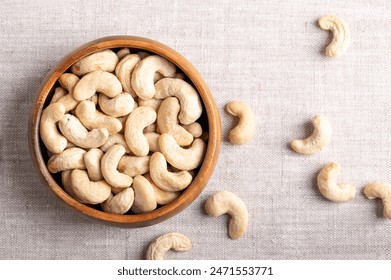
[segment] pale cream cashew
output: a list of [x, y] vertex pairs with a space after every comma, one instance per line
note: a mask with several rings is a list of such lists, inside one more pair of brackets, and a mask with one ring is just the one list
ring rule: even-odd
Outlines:
[[66, 149], [60, 153], [56, 154], [55, 154], [49, 158], [47, 166], [48, 166], [48, 170], [52, 173], [56, 173], [60, 171], [72, 169], [86, 169], [86, 168], [83, 157], [86, 152], [86, 151], [80, 148], [74, 147], [72, 148]]
[[152, 242], [150, 244], [147, 251], [146, 256], [146, 260], [163, 260], [165, 253], [171, 249], [177, 251], [186, 251], [191, 250], [192, 244], [189, 238], [182, 234], [177, 232], [172, 232], [161, 236], [156, 239]]
[[313, 116], [312, 123], [314, 128], [312, 134], [308, 138], [301, 140], [295, 140], [291, 142], [291, 148], [296, 152], [302, 154], [314, 154], [321, 151], [324, 147], [328, 145], [331, 140], [331, 136], [332, 132], [331, 125], [326, 117], [319, 115]]
[[91, 72], [82, 77], [79, 81], [74, 88], [73, 92], [73, 96], [77, 101], [82, 101], [91, 97], [97, 92], [103, 93], [104, 94], [111, 98], [115, 97], [122, 92], [122, 86], [120, 82], [115, 75], [105, 71], [97, 70], [98, 71]]
[[135, 214], [150, 212], [157, 208], [157, 204], [156, 199], [154, 194], [154, 190], [150, 182], [145, 178], [141, 175], [137, 175], [134, 179], [132, 187], [134, 190], [134, 202], [131, 209]]
[[131, 189], [129, 188], [119, 188], [111, 186], [111, 190], [112, 194], [116, 195], [117, 194], [118, 194], [124, 190], [127, 189]]
[[128, 146], [133, 153], [138, 156], [147, 156], [149, 152], [149, 146], [148, 142], [143, 133], [143, 129], [147, 126], [155, 122], [157, 114], [151, 107], [145, 106], [140, 106], [133, 111], [128, 117], [125, 126], [124, 133], [126, 142]]
[[194, 122], [201, 116], [202, 112], [202, 106], [201, 99], [198, 93], [194, 87], [185, 81], [180, 79], [170, 78], [165, 78], [158, 81], [155, 85], [156, 93], [154, 96], [155, 99], [164, 99], [170, 96], [174, 96], [178, 98], [181, 106], [180, 112], [178, 116], [180, 122], [185, 125], [190, 124]]
[[93, 148], [84, 154], [84, 161], [87, 171], [90, 180], [96, 182], [104, 179], [101, 170], [101, 160], [104, 154], [99, 148]]
[[197, 122], [194, 122], [194, 123], [187, 125], [182, 125], [182, 127], [188, 131], [188, 132], [192, 134], [194, 138], [200, 138], [203, 133], [203, 129], [201, 125]]
[[161, 152], [155, 152], [150, 159], [150, 176], [157, 186], [163, 190], [168, 191], [180, 191], [186, 188], [191, 182], [193, 178], [189, 172], [184, 170], [179, 172], [169, 172], [167, 169], [167, 163], [165, 158]]
[[350, 33], [349, 26], [341, 19], [335, 16], [324, 16], [319, 19], [319, 25], [322, 29], [326, 30], [330, 30], [333, 34], [333, 39], [331, 43], [326, 47], [326, 55], [330, 57], [336, 57], [340, 56], [345, 53], [347, 49], [350, 44]]
[[120, 94], [113, 98], [108, 98], [106, 95], [102, 94], [99, 95], [99, 105], [101, 110], [106, 114], [113, 117], [119, 117], [127, 115], [133, 111], [135, 103], [133, 97], [128, 93], [124, 92]]
[[184, 128], [178, 124], [178, 114], [181, 108], [178, 99], [174, 97], [167, 97], [162, 103], [159, 109], [157, 116], [157, 124], [159, 128], [161, 134], [167, 133], [171, 135], [179, 146], [187, 146], [192, 143], [194, 138], [193, 135]]
[[366, 185], [364, 189], [364, 193], [367, 197], [369, 199], [381, 198], [383, 205], [383, 214], [385, 218], [391, 219], [391, 184], [382, 182], [373, 182], [373, 183]]
[[114, 196], [110, 194], [109, 198], [101, 204], [102, 209], [106, 212], [116, 214], [124, 214], [129, 211], [134, 201], [134, 190], [131, 188], [126, 188]]
[[119, 172], [123, 173], [131, 177], [134, 177], [149, 172], [149, 168], [150, 156], [136, 157], [138, 156], [122, 156], [120, 160], [119, 159], [118, 168]]
[[345, 202], [353, 199], [355, 195], [356, 191], [355, 187], [349, 184], [337, 184], [336, 181], [339, 174], [340, 174], [341, 167], [338, 163], [331, 162], [322, 168], [317, 177], [317, 182], [319, 190], [324, 197], [332, 201], [337, 202]]
[[130, 54], [128, 55], [127, 55], [123, 58], [121, 60], [117, 65], [115, 71], [115, 73], [117, 77], [121, 83], [124, 90], [126, 92], [130, 93], [133, 97], [137, 96], [135, 92], [132, 87], [131, 82], [132, 73], [134, 69], [137, 64], [141, 59], [139, 55], [137, 54]]
[[127, 188], [131, 186], [133, 181], [132, 177], [125, 174], [121, 173], [117, 170], [118, 164], [121, 158], [125, 153], [125, 149], [122, 145], [116, 144], [109, 148], [109, 149], [103, 156], [101, 162], [101, 171], [104, 178], [111, 186], [121, 188]]
[[142, 99], [148, 99], [154, 97], [155, 93], [155, 88], [153, 79], [156, 72], [158, 72], [164, 76], [167, 77], [174, 75], [176, 73], [176, 69], [175, 65], [166, 59], [160, 56], [156, 55], [150, 55], [139, 62], [134, 69], [132, 75], [131, 83], [132, 87], [138, 96]]
[[129, 148], [126, 143], [125, 138], [123, 134], [116, 134], [109, 136], [109, 137], [106, 143], [100, 147], [100, 150], [104, 152], [108, 152], [106, 151], [112, 146], [116, 144], [120, 144], [121, 145], [125, 148], [125, 152], [128, 153], [130, 153], [131, 152]]
[[157, 113], [159, 109], [161, 104], [164, 101], [161, 99], [156, 99], [152, 98], [150, 99], [145, 99], [147, 100], [139, 99], [139, 106], [149, 106], [153, 108]]
[[77, 117], [83, 125], [85, 127], [89, 130], [104, 128], [109, 132], [109, 135], [113, 135], [119, 132], [122, 128], [122, 124], [119, 120], [114, 117], [105, 115], [97, 110], [93, 101], [83, 100], [76, 108], [75, 113]]
[[64, 190], [73, 198], [81, 203], [87, 203], [78, 197], [76, 195], [74, 192], [73, 187], [71, 184], [71, 174], [73, 170], [69, 169], [70, 170], [65, 170], [61, 172], [61, 179], [63, 187]]
[[243, 236], [247, 230], [248, 224], [248, 212], [246, 206], [243, 201], [239, 197], [232, 193], [227, 191], [221, 191], [216, 193], [215, 193], [208, 198], [205, 205], [206, 212], [213, 217], [217, 217], [224, 214], [228, 214], [232, 217], [230, 219], [228, 232], [231, 239], [237, 239]]
[[102, 50], [104, 51], [99, 51], [91, 54], [79, 60], [71, 66], [71, 72], [79, 76], [82, 76], [86, 74], [97, 70], [101, 70], [109, 72], [113, 72], [119, 60], [118, 56], [111, 50]]
[[59, 122], [59, 126], [60, 130], [65, 137], [70, 141], [76, 145], [82, 148], [94, 148], [102, 146], [108, 140], [109, 134], [108, 130], [105, 128], [94, 129], [90, 131], [87, 130], [78, 119], [78, 118], [70, 114], [66, 114]]
[[147, 132], [149, 133], [145, 133], [144, 135], [146, 138], [148, 142], [149, 146], [149, 151], [152, 152], [160, 152], [159, 141], [160, 134], [153, 132]]
[[111, 188], [105, 180], [94, 182], [90, 180], [86, 171], [84, 170], [74, 169], [71, 174], [71, 183], [74, 192], [76, 196], [86, 203], [91, 204], [98, 204], [104, 202], [110, 196], [111, 192]]
[[50, 152], [55, 153], [60, 153], [66, 148], [67, 144], [67, 139], [58, 131], [56, 123], [61, 120], [64, 116], [66, 110], [64, 105], [60, 103], [54, 103], [45, 108], [42, 113], [41, 117], [39, 130], [41, 138], [46, 147]]
[[125, 47], [123, 48], [122, 48], [119, 50], [118, 50], [116, 54], [119, 60], [120, 60], [125, 57], [125, 56], [130, 54], [130, 49]]
[[161, 152], [169, 163], [173, 166], [181, 170], [192, 170], [198, 167], [202, 164], [206, 150], [207, 146], [205, 142], [198, 138], [194, 140], [190, 147], [185, 149], [179, 146], [176, 142], [174, 138], [170, 134], [164, 133], [159, 138], [159, 145]]
[[53, 95], [49, 104], [51, 104], [55, 103], [62, 97], [68, 94], [67, 90], [60, 86], [59, 86], [55, 88], [54, 91]]
[[143, 131], [144, 134], [154, 132], [156, 132], [157, 128], [157, 127], [156, 123], [153, 123], [149, 125], [144, 128]]
[[67, 90], [68, 94], [58, 99], [57, 102], [61, 103], [65, 106], [66, 110], [66, 112], [68, 112], [74, 109], [78, 105], [79, 101], [76, 100], [73, 96], [73, 92], [76, 85], [79, 81], [79, 77], [74, 74], [70, 73], [65, 73], [60, 76], [58, 80], [61, 86]]
[[245, 144], [251, 140], [255, 132], [256, 128], [256, 122], [255, 115], [250, 106], [244, 102], [240, 101], [230, 101], [226, 106], [226, 111], [230, 114], [239, 118], [238, 124], [231, 130], [229, 134], [229, 138], [231, 143], [240, 145]]
[[154, 182], [150, 176], [150, 175], [151, 174], [147, 173], [143, 175], [150, 183], [152, 186], [154, 190], [154, 195], [156, 199], [156, 203], [159, 205], [165, 205], [175, 200], [181, 193], [180, 191], [173, 192], [165, 191], [159, 188]]

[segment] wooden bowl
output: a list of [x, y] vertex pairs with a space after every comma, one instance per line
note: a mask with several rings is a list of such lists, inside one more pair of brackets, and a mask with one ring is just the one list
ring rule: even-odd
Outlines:
[[[130, 36], [112, 36], [98, 39], [81, 46], [61, 60], [47, 75], [37, 91], [30, 119], [29, 140], [31, 155], [37, 171], [45, 182], [59, 199], [84, 216], [113, 225], [128, 227], [140, 227], [152, 225], [163, 221], [177, 214], [193, 202], [205, 187], [212, 173], [217, 161], [221, 140], [221, 127], [219, 113], [209, 89], [201, 76], [193, 66], [182, 56], [171, 48], [150, 39]], [[206, 154], [202, 165], [192, 182], [176, 200], [149, 213], [120, 215], [104, 212], [97, 207], [80, 203], [67, 194], [62, 188], [60, 176], [49, 172], [46, 165], [48, 157], [45, 147], [40, 139], [39, 132], [39, 124], [42, 111], [51, 100], [58, 78], [65, 72], [78, 60], [94, 52], [106, 49], [118, 49], [124, 47], [146, 51], [160, 55], [172, 62], [187, 76], [187, 80], [198, 90], [204, 105], [204, 112], [199, 121], [203, 127], [209, 134]]]

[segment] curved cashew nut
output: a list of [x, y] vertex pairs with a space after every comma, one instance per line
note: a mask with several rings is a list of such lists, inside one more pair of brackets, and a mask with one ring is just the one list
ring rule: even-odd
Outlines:
[[178, 124], [178, 114], [181, 108], [178, 99], [174, 97], [167, 97], [162, 103], [159, 109], [157, 116], [157, 124], [161, 133], [167, 133], [174, 137], [175, 141], [181, 146], [186, 146], [190, 145], [193, 141], [193, 135], [184, 128]]
[[150, 244], [146, 254], [146, 260], [163, 260], [165, 253], [171, 249], [178, 251], [186, 251], [191, 250], [192, 244], [189, 238], [182, 234], [177, 232], [171, 232], [159, 237]]
[[152, 98], [150, 99], [145, 99], [147, 100], [139, 99], [139, 105], [142, 106], [149, 106], [153, 108], [157, 113], [163, 101], [162, 99], [156, 99]]
[[101, 110], [106, 114], [113, 117], [119, 117], [127, 115], [133, 111], [135, 103], [133, 97], [129, 94], [125, 92], [124, 92], [111, 99], [106, 96], [107, 95], [100, 94], [99, 97], [99, 105]]
[[326, 55], [330, 57], [337, 57], [343, 54], [347, 49], [350, 43], [350, 31], [348, 25], [341, 19], [335, 16], [324, 16], [319, 19], [319, 25], [322, 29], [326, 30], [330, 30], [333, 34], [333, 39], [331, 43], [327, 46], [326, 51]]
[[126, 143], [125, 138], [123, 134], [113, 134], [115, 135], [110, 135], [106, 143], [100, 147], [100, 150], [104, 152], [108, 152], [106, 151], [112, 146], [116, 144], [120, 144], [121, 145], [125, 148], [125, 152], [128, 153], [130, 153], [131, 152], [129, 148]]
[[73, 198], [81, 203], [87, 203], [79, 198], [79, 196], [78, 198], [74, 192], [73, 187], [71, 184], [71, 174], [73, 170], [72, 170], [68, 169], [70, 170], [65, 170], [61, 172], [61, 179], [64, 190]]
[[152, 186], [154, 190], [154, 195], [156, 199], [156, 203], [159, 205], [165, 205], [175, 200], [181, 193], [180, 191], [173, 192], [165, 191], [159, 188], [153, 181], [149, 173], [147, 173], [143, 175], [150, 183]]
[[70, 141], [76, 145], [82, 148], [95, 148], [103, 145], [107, 140], [109, 136], [108, 130], [104, 128], [94, 129], [89, 132], [74, 115], [66, 114], [59, 122], [59, 126], [60, 130], [65, 137]]
[[237, 239], [244, 235], [247, 229], [248, 223], [248, 212], [245, 204], [239, 197], [232, 193], [227, 191], [222, 191], [214, 194], [210, 196], [206, 202], [205, 207], [206, 211], [209, 215], [213, 217], [217, 217], [223, 214], [229, 214], [231, 217], [229, 224], [228, 232], [231, 239]]
[[159, 138], [159, 144], [161, 152], [169, 163], [173, 166], [181, 170], [193, 170], [201, 165], [204, 157], [207, 145], [204, 141], [198, 138], [194, 140], [194, 141], [189, 148], [185, 149], [179, 146], [171, 135], [164, 133]]
[[86, 203], [91, 204], [98, 204], [104, 202], [110, 196], [111, 192], [111, 187], [107, 184], [105, 180], [94, 182], [90, 181], [87, 172], [84, 170], [74, 169], [71, 174], [71, 183], [74, 192], [76, 196]]
[[56, 123], [61, 120], [64, 116], [66, 110], [64, 105], [59, 103], [54, 103], [45, 108], [42, 113], [40, 123], [40, 136], [43, 142], [48, 150], [53, 153], [60, 153], [66, 148], [67, 144], [67, 139], [58, 131]]
[[82, 101], [91, 97], [97, 92], [103, 93], [104, 94], [111, 98], [115, 97], [122, 92], [122, 86], [120, 82], [115, 75], [105, 71], [97, 70], [98, 71], [91, 72], [82, 77], [75, 87], [73, 92], [73, 96], [77, 101]]
[[182, 125], [182, 127], [188, 131], [188, 132], [192, 134], [194, 138], [200, 138], [203, 133], [203, 129], [201, 125], [197, 122], [194, 122], [194, 123], [187, 125]]
[[385, 218], [391, 219], [391, 184], [382, 182], [375, 182], [365, 186], [364, 191], [364, 193], [367, 197], [369, 199], [381, 198], [382, 200], [384, 209], [383, 210], [383, 214]]
[[51, 100], [49, 104], [51, 104], [55, 103], [62, 97], [68, 94], [68, 92], [63, 87], [59, 86], [54, 89], [54, 93]]
[[128, 117], [126, 121], [124, 132], [126, 142], [128, 146], [133, 153], [138, 156], [147, 156], [149, 152], [149, 146], [148, 142], [143, 133], [143, 129], [147, 126], [155, 122], [157, 114], [153, 109], [147, 106], [140, 106], [133, 111]]
[[141, 175], [137, 175], [134, 180], [132, 187], [135, 193], [134, 202], [131, 209], [135, 214], [150, 212], [157, 208], [157, 204], [156, 199], [154, 194], [154, 190], [150, 182], [145, 178]]
[[130, 53], [130, 49], [125, 47], [123, 48], [122, 48], [119, 50], [118, 50], [116, 54], [119, 59], [120, 60], [127, 55], [131, 54]]
[[165, 158], [161, 152], [155, 152], [150, 159], [150, 175], [155, 184], [160, 188], [165, 191], [180, 191], [186, 188], [191, 182], [193, 178], [191, 174], [187, 171], [173, 172], [169, 172], [167, 169], [167, 163]]
[[194, 122], [201, 116], [202, 112], [202, 105], [200, 97], [198, 93], [194, 87], [188, 83], [180, 79], [170, 78], [165, 78], [158, 81], [155, 85], [156, 93], [154, 98], [159, 99], [164, 99], [170, 96], [174, 96], [178, 98], [181, 106], [181, 109], [178, 117], [181, 123], [186, 125]]
[[130, 93], [133, 97], [137, 96], [131, 85], [131, 79], [132, 73], [136, 65], [141, 59], [139, 55], [137, 54], [131, 54], [127, 55], [123, 58], [121, 60], [117, 65], [115, 71], [115, 73], [121, 83], [123, 87], [124, 91]]
[[152, 152], [160, 152], [159, 141], [160, 134], [153, 132], [147, 132], [149, 133], [145, 133], [144, 135], [146, 138], [148, 142], [149, 146], [149, 151]]
[[54, 154], [48, 161], [48, 170], [52, 173], [56, 173], [60, 171], [72, 169], [86, 169], [86, 165], [85, 165], [83, 157], [86, 152], [85, 150], [75, 147], [67, 149], [66, 149], [62, 152], [58, 154]]
[[74, 109], [78, 105], [79, 101], [76, 100], [73, 96], [73, 94], [74, 88], [79, 81], [79, 77], [74, 74], [70, 73], [65, 73], [60, 76], [59, 81], [60, 85], [68, 91], [68, 92], [69, 93], [62, 97], [57, 100], [58, 103], [62, 103], [65, 107], [66, 108], [66, 112], [68, 112]]
[[95, 181], [93, 182], [99, 181], [104, 179], [101, 170], [101, 160], [104, 154], [100, 149], [96, 148], [93, 148], [84, 154], [84, 160], [85, 166], [87, 170], [88, 175], [91, 181]]
[[332, 131], [330, 123], [326, 117], [317, 115], [312, 119], [312, 123], [314, 127], [312, 134], [308, 138], [301, 140], [295, 140], [291, 142], [291, 147], [295, 152], [303, 154], [313, 154], [319, 152], [331, 141], [331, 137]]
[[356, 190], [354, 186], [347, 184], [337, 184], [336, 181], [337, 178], [340, 173], [341, 168], [339, 164], [332, 162], [322, 168], [317, 177], [317, 181], [318, 187], [322, 195], [328, 199], [335, 202], [345, 202], [350, 200], [354, 198]]
[[230, 101], [226, 106], [226, 111], [231, 115], [239, 117], [239, 121], [237, 125], [231, 130], [229, 134], [229, 138], [231, 143], [241, 145], [247, 143], [253, 136], [255, 132], [256, 128], [256, 122], [254, 113], [249, 105], [241, 101]]
[[102, 209], [106, 212], [116, 214], [124, 214], [129, 211], [134, 201], [134, 190], [131, 188], [126, 188], [114, 196], [110, 194], [109, 198], [101, 204]]
[[125, 149], [122, 145], [116, 144], [109, 148], [102, 158], [101, 163], [101, 171], [104, 178], [111, 186], [121, 188], [127, 188], [131, 186], [133, 181], [132, 177], [125, 174], [119, 172], [117, 169], [118, 164], [121, 158], [125, 153]]
[[114, 71], [119, 59], [117, 55], [111, 50], [102, 50], [104, 51], [99, 51], [89, 55], [79, 60], [74, 64], [72, 65], [71, 70], [73, 73], [79, 76], [82, 76], [86, 74], [97, 70], [101, 70], [105, 71], [110, 72]]
[[118, 165], [118, 169], [120, 172], [125, 174], [131, 177], [134, 177], [138, 175], [141, 175], [148, 172], [149, 170], [149, 166], [150, 156], [139, 157], [133, 156], [123, 156], [119, 161]]
[[153, 79], [156, 72], [158, 72], [166, 77], [174, 75], [176, 73], [176, 69], [175, 65], [166, 59], [160, 56], [156, 55], [150, 55], [139, 62], [134, 69], [132, 75], [131, 83], [132, 87], [138, 96], [142, 99], [148, 99], [154, 97], [155, 93], [155, 88]]

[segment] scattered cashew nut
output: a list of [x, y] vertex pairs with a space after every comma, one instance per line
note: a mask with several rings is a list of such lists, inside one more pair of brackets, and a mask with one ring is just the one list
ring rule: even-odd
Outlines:
[[106, 114], [113, 117], [119, 117], [127, 115], [133, 111], [135, 103], [133, 97], [129, 94], [125, 92], [124, 92], [111, 99], [110, 98], [103, 94], [99, 94], [99, 105], [101, 110]]
[[86, 166], [83, 158], [86, 151], [80, 148], [74, 147], [73, 148], [65, 149], [63, 152], [56, 154], [49, 158], [47, 166], [48, 166], [48, 170], [52, 173], [58, 173], [56, 172], [72, 169], [86, 169]]
[[367, 197], [369, 199], [381, 198], [382, 200], [384, 209], [383, 210], [383, 214], [385, 218], [391, 219], [391, 184], [382, 182], [375, 182], [365, 186], [364, 191], [364, 193]]
[[114, 196], [110, 194], [109, 198], [102, 203], [101, 204], [102, 209], [106, 212], [116, 214], [124, 214], [129, 211], [133, 204], [134, 200], [134, 190], [131, 188], [126, 188]]
[[132, 177], [125, 174], [119, 172], [117, 169], [118, 164], [121, 158], [125, 153], [125, 149], [122, 145], [116, 144], [109, 148], [109, 149], [103, 156], [101, 160], [101, 171], [104, 178], [111, 186], [121, 188], [127, 188], [131, 186], [133, 181]]
[[256, 129], [256, 122], [254, 113], [249, 105], [241, 101], [230, 101], [226, 106], [226, 111], [231, 115], [239, 117], [239, 121], [237, 125], [231, 130], [229, 134], [229, 138], [231, 143], [241, 145], [246, 143], [250, 141], [254, 134]]
[[182, 234], [177, 232], [173, 232], [165, 234], [159, 237], [150, 244], [146, 254], [146, 260], [163, 260], [165, 253], [171, 249], [178, 251], [186, 251], [191, 250], [192, 244], [189, 238]]
[[117, 55], [111, 50], [102, 50], [104, 51], [99, 51], [89, 55], [79, 60], [71, 66], [71, 71], [78, 76], [82, 76], [86, 74], [97, 70], [101, 70], [105, 71], [110, 72], [114, 71], [119, 59]]
[[119, 159], [118, 168], [119, 172], [123, 173], [131, 177], [134, 177], [149, 172], [149, 166], [150, 156], [139, 157], [133, 156], [122, 156], [120, 160]]
[[347, 49], [350, 44], [350, 31], [348, 25], [341, 19], [335, 16], [324, 16], [319, 19], [319, 25], [322, 29], [326, 30], [330, 30], [333, 34], [333, 39], [331, 43], [326, 47], [326, 55], [330, 57], [336, 57], [340, 56], [345, 53]]

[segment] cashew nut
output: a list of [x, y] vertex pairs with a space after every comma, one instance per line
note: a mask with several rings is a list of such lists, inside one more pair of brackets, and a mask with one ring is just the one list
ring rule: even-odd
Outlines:
[[161, 99], [156, 99], [152, 98], [150, 99], [145, 99], [147, 100], [139, 99], [139, 105], [142, 106], [149, 106], [153, 108], [157, 113], [163, 100]]
[[71, 66], [71, 71], [78, 76], [82, 76], [86, 74], [97, 70], [101, 70], [109, 72], [113, 72], [117, 64], [119, 59], [115, 53], [111, 50], [102, 50], [104, 51], [99, 51], [89, 55], [81, 59]]
[[103, 156], [101, 162], [101, 171], [104, 178], [111, 186], [121, 188], [126, 188], [131, 186], [133, 181], [132, 177], [125, 174], [119, 172], [117, 169], [118, 164], [121, 158], [125, 153], [125, 149], [122, 145], [116, 144], [109, 148], [109, 149]]
[[79, 81], [74, 88], [73, 92], [73, 96], [77, 101], [82, 101], [91, 97], [97, 92], [103, 93], [104, 94], [111, 98], [115, 97], [122, 92], [122, 86], [120, 82], [115, 75], [105, 71], [97, 70], [98, 71], [91, 72], [82, 77]]
[[178, 99], [174, 97], [167, 97], [162, 103], [159, 109], [157, 116], [157, 124], [161, 133], [167, 133], [174, 137], [175, 141], [181, 146], [186, 146], [190, 145], [193, 141], [193, 135], [184, 128], [178, 124], [178, 114], [181, 108]]
[[104, 128], [94, 129], [89, 132], [74, 115], [66, 114], [59, 122], [59, 127], [62, 133], [66, 138], [77, 146], [84, 148], [95, 148], [103, 145], [107, 140], [109, 136], [108, 130]]
[[86, 152], [86, 151], [80, 148], [75, 147], [73, 148], [65, 149], [64, 151], [58, 154], [54, 154], [48, 161], [48, 170], [52, 173], [56, 173], [60, 171], [72, 169], [86, 169], [86, 165], [85, 165], [83, 157]]
[[120, 144], [121, 145], [125, 148], [125, 152], [128, 153], [130, 153], [131, 152], [129, 148], [126, 143], [125, 138], [123, 134], [116, 134], [109, 136], [109, 137], [106, 143], [102, 146], [100, 148], [101, 151], [106, 152], [112, 146], [116, 144]]
[[146, 138], [148, 142], [149, 146], [149, 151], [152, 152], [160, 152], [159, 141], [160, 134], [153, 132], [147, 132], [149, 133], [145, 133], [144, 135]]
[[134, 101], [133, 97], [129, 94], [125, 92], [124, 92], [111, 99], [109, 98], [105, 95], [101, 94], [99, 96], [99, 105], [101, 110], [106, 114], [113, 117], [119, 117], [127, 115], [131, 112], [133, 111], [135, 102]]
[[131, 79], [132, 73], [136, 65], [141, 59], [139, 55], [137, 54], [131, 54], [127, 55], [123, 58], [121, 60], [117, 65], [115, 71], [115, 73], [121, 83], [123, 87], [124, 91], [130, 93], [133, 97], [137, 96], [131, 85]]
[[179, 172], [169, 172], [167, 169], [167, 163], [165, 158], [161, 152], [155, 152], [150, 159], [150, 176], [157, 186], [163, 190], [168, 191], [180, 191], [186, 188], [190, 184], [192, 180], [192, 176], [189, 172], [184, 170]]
[[197, 122], [194, 122], [194, 123], [187, 125], [182, 125], [182, 127], [188, 131], [188, 132], [192, 134], [194, 138], [199, 138], [203, 134], [203, 130], [201, 125]]
[[138, 175], [141, 175], [148, 172], [149, 170], [149, 166], [150, 156], [139, 157], [133, 156], [122, 156], [118, 164], [118, 170], [122, 173], [123, 173], [131, 177], [134, 177]]
[[157, 131], [157, 127], [156, 123], [153, 123], [149, 125], [144, 128], [143, 131], [144, 135], [146, 133], [156, 132]]
[[60, 103], [55, 103], [50, 105], [43, 110], [40, 122], [40, 136], [43, 142], [48, 150], [53, 153], [60, 153], [66, 148], [67, 144], [67, 139], [58, 131], [56, 123], [61, 120], [64, 116], [66, 110], [64, 105]]
[[126, 188], [114, 196], [110, 194], [109, 198], [101, 204], [102, 209], [106, 212], [112, 213], [115, 214], [124, 214], [129, 211], [129, 210], [133, 204], [134, 200], [134, 190], [131, 188]]
[[84, 170], [74, 169], [71, 174], [71, 185], [76, 196], [86, 203], [93, 204], [98, 204], [103, 202], [110, 196], [111, 192], [111, 187], [107, 184], [105, 180], [94, 182], [90, 181], [87, 172]]
[[85, 202], [79, 198], [78, 198], [74, 192], [73, 187], [71, 184], [71, 174], [73, 170], [72, 170], [68, 169], [70, 170], [65, 170], [61, 172], [61, 179], [64, 190], [73, 198], [81, 203], [87, 203]]
[[168, 162], [173, 166], [179, 169], [184, 170], [193, 170], [201, 165], [204, 157], [207, 145], [204, 141], [198, 138], [194, 140], [194, 141], [189, 148], [185, 149], [179, 146], [176, 142], [174, 138], [170, 134], [164, 133], [159, 138], [159, 145], [162, 153]]
[[385, 218], [391, 219], [391, 184], [382, 182], [375, 182], [365, 186], [364, 190], [364, 194], [366, 195], [368, 199], [373, 199], [378, 198], [382, 199], [384, 209], [383, 210], [383, 214]]
[[105, 115], [97, 110], [93, 101], [84, 100], [77, 106], [75, 111], [76, 115], [80, 121], [83, 125], [85, 127], [90, 130], [94, 129], [105, 128], [109, 133], [109, 135], [113, 135], [119, 132], [122, 128], [122, 124], [119, 120], [114, 117]]
[[254, 113], [249, 105], [241, 101], [230, 101], [226, 106], [226, 111], [230, 114], [234, 116], [239, 117], [239, 121], [237, 125], [231, 130], [229, 134], [229, 138], [231, 143], [240, 145], [245, 144], [252, 138], [255, 132], [256, 128], [256, 122]]
[[132, 187], [134, 190], [134, 202], [131, 209], [135, 214], [150, 212], [157, 208], [157, 204], [156, 199], [154, 194], [154, 190], [150, 182], [145, 178], [141, 175], [137, 175], [134, 179]]
[[336, 182], [337, 178], [340, 173], [341, 168], [339, 164], [332, 162], [322, 168], [317, 177], [317, 181], [318, 187], [322, 195], [328, 199], [335, 202], [345, 202], [350, 200], [354, 198], [356, 190], [354, 186], [347, 184], [337, 184]]
[[133, 153], [138, 156], [144, 156], [148, 155], [149, 151], [149, 146], [148, 142], [143, 133], [143, 129], [147, 126], [155, 122], [157, 114], [151, 107], [145, 106], [140, 106], [133, 111], [128, 117], [125, 126], [124, 133], [126, 142], [128, 146]]
[[65, 107], [66, 108], [66, 112], [68, 112], [72, 110], [76, 107], [79, 102], [73, 97], [73, 94], [74, 88], [79, 81], [79, 77], [74, 74], [70, 73], [65, 73], [60, 76], [59, 80], [58, 80], [61, 86], [68, 91], [68, 92], [69, 93], [62, 97], [57, 100], [58, 103], [62, 103]]
[[68, 94], [68, 93], [63, 87], [59, 86], [54, 89], [54, 93], [50, 102], [50, 104], [56, 103], [60, 98]]
[[99, 181], [104, 179], [101, 170], [101, 160], [104, 154], [100, 149], [96, 148], [93, 148], [84, 154], [84, 161], [87, 171], [89, 177], [91, 181]]
[[176, 69], [175, 65], [166, 59], [160, 56], [156, 55], [150, 55], [139, 62], [134, 69], [132, 75], [131, 83], [132, 87], [138, 96], [142, 99], [148, 99], [154, 97], [155, 93], [155, 88], [153, 79], [156, 72], [158, 72], [164, 76], [167, 77], [174, 75], [176, 73]]
[[230, 219], [228, 232], [231, 239], [237, 239], [244, 235], [247, 229], [248, 223], [248, 212], [245, 204], [239, 197], [232, 193], [227, 191], [220, 191], [210, 196], [207, 200], [205, 206], [206, 211], [209, 215], [213, 217], [217, 217], [223, 214], [228, 214], [232, 217]]
[[337, 57], [342, 55], [347, 49], [350, 43], [350, 31], [348, 25], [341, 19], [335, 16], [324, 16], [319, 19], [319, 25], [322, 29], [326, 30], [330, 30], [333, 34], [333, 39], [331, 43], [326, 47], [326, 55], [330, 57]]
[[147, 173], [143, 175], [150, 183], [152, 186], [154, 190], [154, 195], [156, 199], [156, 203], [159, 205], [165, 205], [175, 200], [181, 193], [180, 191], [173, 192], [165, 191], [159, 188], [154, 182], [150, 176], [150, 175], [151, 174]]
[[312, 134], [308, 138], [301, 140], [295, 140], [291, 142], [291, 147], [295, 152], [303, 154], [313, 154], [319, 152], [330, 142], [331, 138], [332, 131], [330, 123], [326, 117], [319, 115], [313, 116], [312, 123], [314, 128]]
[[146, 260], [163, 260], [165, 253], [171, 249], [178, 251], [187, 251], [192, 248], [192, 244], [189, 238], [182, 234], [177, 232], [171, 232], [159, 237], [150, 244], [146, 254]]
[[122, 49], [118, 50], [116, 54], [119, 60], [120, 60], [127, 55], [131, 54], [130, 53], [130, 52], [129, 48], [120, 48]]

